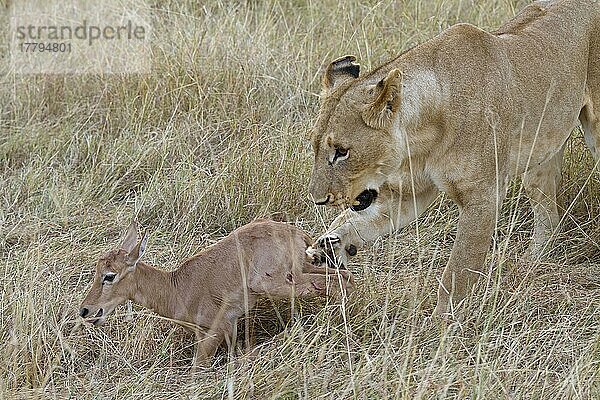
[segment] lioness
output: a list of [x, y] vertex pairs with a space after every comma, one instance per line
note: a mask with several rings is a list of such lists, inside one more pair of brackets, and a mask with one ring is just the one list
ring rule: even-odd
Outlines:
[[581, 122], [587, 143], [596, 160], [600, 159], [600, 0], [558, 0], [534, 2], [496, 31], [489, 33], [469, 24], [457, 24], [428, 41], [407, 51], [371, 72], [361, 76], [354, 56], [347, 56], [333, 61], [324, 73], [321, 109], [311, 136], [315, 159], [309, 189], [316, 204], [345, 207], [313, 250], [333, 252], [342, 263], [365, 243], [405, 226], [416, 218], [443, 191], [459, 205], [460, 215], [455, 242], [438, 291], [438, 302], [434, 314], [448, 316], [468, 294], [482, 271], [498, 212], [505, 195], [509, 178], [521, 174], [534, 211], [534, 231], [529, 253], [539, 255], [559, 223], [555, 196], [560, 175], [563, 147], [572, 130]]

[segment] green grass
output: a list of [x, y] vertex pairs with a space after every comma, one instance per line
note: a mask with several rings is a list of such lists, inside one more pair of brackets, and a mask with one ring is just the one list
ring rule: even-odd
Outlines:
[[147, 261], [168, 269], [245, 222], [280, 212], [315, 236], [322, 232], [335, 213], [312, 206], [307, 191], [312, 156], [305, 136], [317, 113], [321, 71], [329, 60], [348, 53], [357, 55], [365, 71], [461, 20], [489, 29], [499, 25], [523, 5], [524, 1], [422, 0], [345, 2], [337, 0], [207, 2], [152, 0], [154, 69], [150, 75], [105, 76], [17, 75], [4, 63], [0, 77], [0, 283], [0, 398], [163, 398], [307, 399], [386, 398], [553, 399], [599, 399], [600, 395], [600, 179], [577, 131], [566, 152], [560, 204], [565, 213], [564, 230], [549, 263], [526, 263], [520, 258], [531, 232], [531, 212], [517, 181], [511, 186], [488, 262], [491, 267], [463, 323], [440, 327], [427, 320], [434, 307], [437, 283], [452, 245], [457, 215], [456, 207], [442, 197], [414, 224], [360, 252], [351, 266], [358, 287], [347, 302], [321, 301], [296, 303], [263, 301], [251, 318], [262, 352], [248, 363], [239, 357], [229, 363], [223, 351], [214, 367], [195, 376], [189, 373], [193, 336], [144, 309], [135, 308], [134, 322], [123, 321], [123, 307], [99, 330], [79, 323], [76, 313], [91, 281], [96, 257], [116, 244], [134, 215], [151, 234]]

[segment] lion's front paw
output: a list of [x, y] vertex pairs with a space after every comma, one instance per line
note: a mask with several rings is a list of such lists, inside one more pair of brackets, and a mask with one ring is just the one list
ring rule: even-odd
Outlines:
[[345, 269], [348, 262], [348, 256], [354, 256], [357, 252], [356, 246], [349, 244], [345, 244], [341, 237], [336, 234], [330, 233], [320, 237], [310, 249], [309, 255], [312, 255], [313, 263], [318, 265], [324, 263], [328, 266]]

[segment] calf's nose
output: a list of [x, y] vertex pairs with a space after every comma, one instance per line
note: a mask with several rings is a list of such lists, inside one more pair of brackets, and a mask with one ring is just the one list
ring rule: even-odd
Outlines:
[[317, 199], [313, 197], [313, 200], [316, 205], [327, 205], [332, 200], [334, 196], [330, 193], [328, 193], [324, 199]]
[[87, 308], [83, 307], [82, 309], [81, 307], [79, 314], [81, 317], [85, 317], [89, 312], [89, 310]]

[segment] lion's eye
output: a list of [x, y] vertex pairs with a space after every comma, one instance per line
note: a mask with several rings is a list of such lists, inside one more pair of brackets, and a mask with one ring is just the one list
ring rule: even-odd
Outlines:
[[102, 280], [102, 283], [112, 283], [114, 280], [116, 276], [116, 273], [109, 273], [105, 274]]
[[337, 148], [335, 150], [335, 154], [332, 163], [333, 163], [337, 161], [341, 161], [347, 159], [349, 155], [349, 149]]
[[336, 155], [335, 153], [336, 158], [339, 158], [347, 156], [348, 152], [348, 149], [345, 149], [340, 148], [336, 149]]

